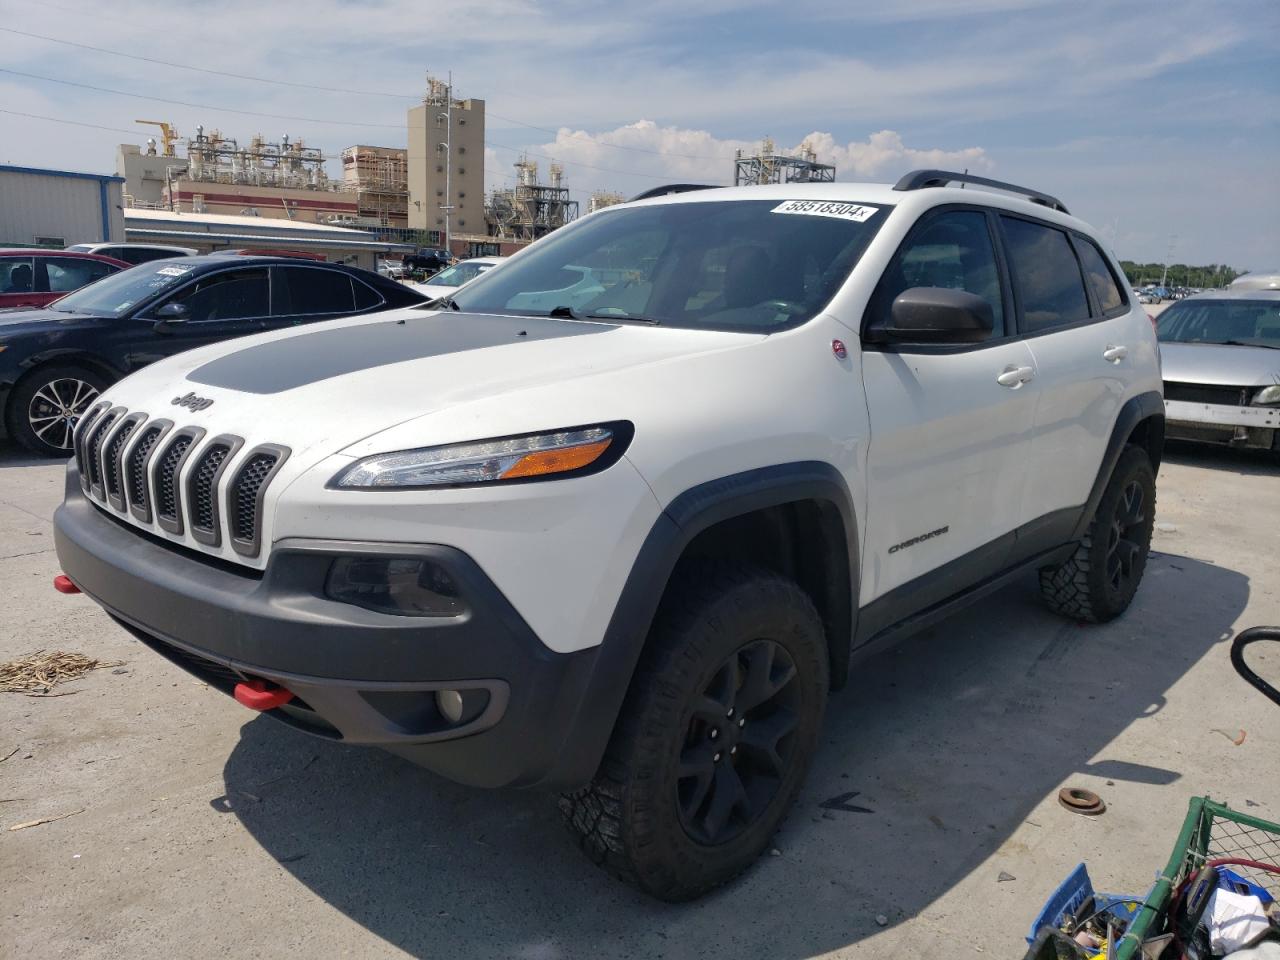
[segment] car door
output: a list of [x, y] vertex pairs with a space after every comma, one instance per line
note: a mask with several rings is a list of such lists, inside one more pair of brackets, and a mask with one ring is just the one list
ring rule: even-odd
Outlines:
[[1, 257], [0, 262], [0, 308], [11, 308], [42, 305], [46, 301], [36, 292], [34, 263], [32, 257]]
[[[128, 347], [130, 365], [138, 366], [202, 345], [262, 331], [269, 313], [270, 295], [269, 271], [267, 267], [246, 267], [205, 274], [152, 305], [135, 319], [134, 340]], [[158, 311], [174, 302], [187, 308], [187, 318], [179, 321], [156, 322]]]
[[[870, 301], [864, 331], [862, 370], [871, 431], [866, 472], [867, 503], [860, 599], [869, 621], [861, 629], [871, 632], [949, 596], [1006, 565], [1018, 523], [1026, 473], [1024, 459], [1038, 391], [1032, 353], [1016, 335], [1008, 281], [995, 235], [994, 215], [980, 208], [949, 206], [927, 213], [909, 234], [884, 273]], [[915, 287], [953, 287], [977, 294], [991, 304], [996, 323], [990, 338], [978, 343], [946, 344], [867, 342], [876, 324], [886, 324], [894, 297]]]
[[318, 266], [272, 266], [272, 307], [270, 315], [265, 322], [267, 329], [277, 329], [319, 321], [353, 313], [357, 310], [352, 277], [345, 271]]
[[1035, 360], [1039, 390], [1031, 444], [1024, 464], [1028, 476], [1022, 521], [1026, 526], [1018, 552], [1025, 557], [1068, 541], [1093, 485], [1124, 396], [1131, 363], [1127, 352], [1139, 346], [1127, 342], [1129, 308], [1114, 272], [1099, 249], [1090, 240], [1053, 225], [1003, 212], [1000, 219], [1013, 280], [1019, 327]]

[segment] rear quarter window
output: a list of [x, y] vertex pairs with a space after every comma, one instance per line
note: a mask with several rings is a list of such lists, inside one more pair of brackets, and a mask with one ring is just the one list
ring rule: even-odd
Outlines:
[[1120, 285], [1102, 253], [1093, 242], [1085, 238], [1077, 236], [1076, 243], [1086, 280], [1103, 314], [1110, 314], [1124, 307], [1126, 302], [1121, 290]]

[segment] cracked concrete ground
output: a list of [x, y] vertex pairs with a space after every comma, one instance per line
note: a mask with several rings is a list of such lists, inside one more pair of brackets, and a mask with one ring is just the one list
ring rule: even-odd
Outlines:
[[[1235, 452], [1175, 446], [1160, 474], [1157, 549], [1131, 612], [1106, 627], [1083, 627], [1054, 618], [1039, 605], [1034, 582], [1025, 580], [868, 663], [832, 702], [823, 746], [800, 800], [768, 856], [733, 885], [693, 905], [660, 905], [616, 884], [582, 859], [561, 831], [551, 797], [456, 787], [389, 755], [316, 740], [244, 710], [134, 642], [86, 598], [56, 595], [50, 517], [61, 496], [62, 468], [0, 445], [0, 662], [45, 647], [125, 661], [124, 672], [98, 671], [44, 699], [0, 693], [0, 758], [0, 810], [0, 956], [58, 958], [277, 956], [607, 958], [1020, 957], [1023, 933], [1046, 897], [1082, 858], [1102, 888], [1143, 892], [1167, 858], [1190, 797], [1204, 793], [1280, 821], [1280, 712], [1238, 680], [1227, 661], [1227, 639], [1248, 625], [1280, 622], [1280, 464]], [[1099, 791], [1109, 810], [1096, 820], [1066, 813], [1054, 798], [1066, 783]], [[68, 814], [64, 819], [15, 832], [10, 825]]]

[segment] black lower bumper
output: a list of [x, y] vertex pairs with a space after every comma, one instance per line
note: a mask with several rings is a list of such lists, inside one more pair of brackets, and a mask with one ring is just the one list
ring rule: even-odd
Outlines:
[[[206, 558], [153, 537], [114, 518], [83, 497], [73, 466], [68, 477], [66, 501], [55, 514], [55, 545], [64, 572], [138, 639], [215, 687], [229, 693], [241, 679], [263, 679], [288, 689], [297, 699], [267, 713], [320, 736], [383, 747], [451, 779], [476, 786], [535, 785], [570, 787], [591, 776], [595, 757], [569, 756], [593, 674], [596, 650], [561, 655], [548, 649], [472, 559], [449, 546], [288, 539], [274, 544], [268, 566], [261, 574]], [[453, 578], [469, 610], [459, 617], [431, 618], [390, 615], [328, 599], [323, 589], [334, 558], [355, 556], [428, 556]], [[460, 720], [451, 724], [436, 707], [436, 690], [459, 690], [469, 706]]]

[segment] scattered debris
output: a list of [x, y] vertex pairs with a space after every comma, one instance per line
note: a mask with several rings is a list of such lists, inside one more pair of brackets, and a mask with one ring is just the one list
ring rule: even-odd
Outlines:
[[780, 849], [776, 848], [771, 848], [770, 852], [770, 856], [776, 857], [780, 857], [782, 855]]
[[1238, 734], [1234, 735], [1227, 731], [1217, 728], [1212, 728], [1213, 731], [1221, 734], [1228, 739], [1236, 746], [1241, 746], [1245, 741], [1247, 735], [1245, 729], [1239, 729]]
[[308, 856], [309, 854], [305, 852], [284, 857], [278, 858], [277, 862], [281, 864], [285, 864], [298, 861]]
[[101, 661], [81, 654], [58, 651], [49, 652], [40, 649], [34, 653], [0, 665], [0, 692], [21, 692], [30, 696], [61, 695], [48, 693], [57, 684], [81, 678], [95, 669], [119, 666], [123, 661]]
[[1247, 807], [1256, 807], [1260, 806], [1260, 804], [1252, 800], [1246, 799], [1245, 802]]
[[1179, 528], [1176, 524], [1167, 522], [1159, 522], [1155, 524], [1156, 530], [1163, 533], [1170, 533], [1177, 532]]
[[112, 670], [112, 675], [120, 675], [127, 674], [130, 672], [127, 668], [119, 667]]
[[1015, 876], [1005, 871], [1000, 871], [997, 878], [997, 882], [1008, 882], [1016, 880]]
[[1060, 790], [1058, 794], [1059, 803], [1065, 808], [1072, 812], [1088, 816], [1097, 816], [1106, 811], [1106, 806], [1102, 799], [1095, 793], [1084, 788], [1072, 787], [1067, 787]]
[[84, 761], [84, 764], [91, 764], [97, 762], [104, 762], [117, 760], [122, 758], [118, 755], [117, 756], [113, 756], [98, 758], [92, 758]]
[[9, 753], [2, 757], [0, 757], [0, 762], [3, 762], [11, 757], [19, 751], [20, 747], [14, 747]]
[[937, 815], [930, 814], [928, 818], [930, 822], [938, 828], [945, 830], [946, 828], [944, 823]]
[[888, 917], [883, 914], [879, 914], [875, 916], [875, 921], [878, 926], [883, 927], [887, 926], [889, 922]]
[[859, 795], [859, 791], [851, 791], [823, 801], [818, 806], [823, 809], [872, 814], [874, 810], [849, 803], [853, 798]]
[[84, 808], [72, 812], [56, 816], [38, 819], [13, 825], [7, 829], [11, 832], [21, 830], [57, 821], [85, 812]]

